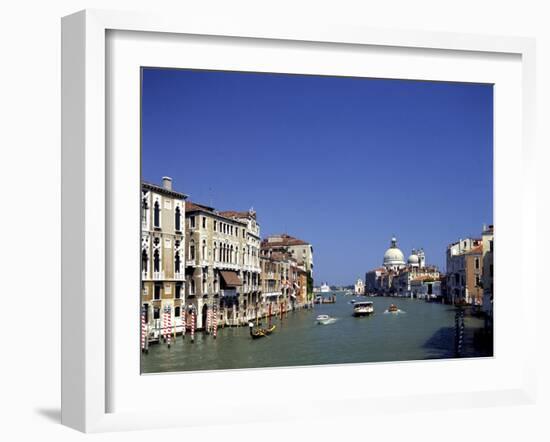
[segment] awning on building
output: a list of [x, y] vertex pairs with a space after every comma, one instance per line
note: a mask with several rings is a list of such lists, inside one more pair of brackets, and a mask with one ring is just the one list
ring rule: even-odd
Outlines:
[[235, 287], [242, 286], [243, 284], [240, 278], [236, 272], [234, 271], [220, 271], [220, 273], [227, 287]]

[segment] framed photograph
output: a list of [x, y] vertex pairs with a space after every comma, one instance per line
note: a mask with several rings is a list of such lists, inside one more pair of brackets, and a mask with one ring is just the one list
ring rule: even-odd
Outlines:
[[[534, 43], [531, 39], [311, 26], [301, 28], [233, 22], [221, 25], [199, 20], [102, 11], [85, 11], [63, 18], [63, 133], [62, 422], [82, 432], [265, 421], [317, 416], [330, 403], [338, 403], [336, 414], [360, 413], [532, 402], [534, 393], [534, 322], [525, 314], [535, 301], [534, 279], [524, 277], [534, 245], [529, 240], [535, 218], [533, 177], [529, 174], [534, 150]], [[515, 281], [504, 278], [513, 272], [521, 274]], [[228, 406], [244, 412], [227, 414]]]

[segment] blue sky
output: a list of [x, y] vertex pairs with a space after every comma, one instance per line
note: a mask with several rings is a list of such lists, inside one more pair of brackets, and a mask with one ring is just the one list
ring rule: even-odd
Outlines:
[[284, 232], [312, 242], [314, 249], [316, 283], [347, 284], [364, 275], [366, 270], [379, 266], [392, 234], [397, 237], [399, 246], [407, 257], [412, 248], [425, 248], [427, 262], [445, 268], [445, 250], [448, 243], [469, 236], [479, 236], [483, 223], [492, 223], [493, 189], [493, 90], [492, 85], [355, 78], [161, 69], [143, 69], [142, 108], [142, 178], [159, 184], [164, 175], [173, 177], [175, 189], [189, 195], [190, 200], [214, 206], [220, 210], [256, 209], [263, 236]]

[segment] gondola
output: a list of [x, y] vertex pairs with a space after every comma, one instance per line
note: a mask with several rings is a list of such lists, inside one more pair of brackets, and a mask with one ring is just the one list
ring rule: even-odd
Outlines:
[[275, 330], [276, 326], [277, 325], [271, 325], [269, 328], [265, 329], [260, 329], [265, 335], [269, 335], [270, 334]]
[[254, 327], [252, 323], [249, 323], [249, 328], [252, 339], [256, 339], [261, 338], [266, 336], [265, 329], [258, 328], [254, 329]]

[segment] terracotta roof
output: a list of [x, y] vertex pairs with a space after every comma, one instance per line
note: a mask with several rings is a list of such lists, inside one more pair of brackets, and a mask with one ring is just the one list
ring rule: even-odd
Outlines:
[[266, 238], [262, 241], [262, 247], [271, 247], [299, 245], [309, 245], [309, 243], [305, 241], [291, 236], [287, 234], [283, 234], [279, 235], [273, 235]]
[[238, 223], [242, 225], [246, 225], [246, 222], [240, 220], [235, 217], [230, 217], [225, 214], [229, 212], [218, 212], [212, 207], [188, 201], [187, 200], [186, 205], [186, 213], [188, 213], [200, 211], [208, 213], [214, 216]]
[[241, 218], [252, 219], [256, 219], [256, 212], [252, 211], [222, 211], [218, 213], [222, 216], [230, 218], [238, 218], [243, 219]]
[[192, 201], [187, 201], [186, 204], [186, 212], [198, 211], [200, 210], [214, 213], [214, 208], [207, 206], [191, 202]]

